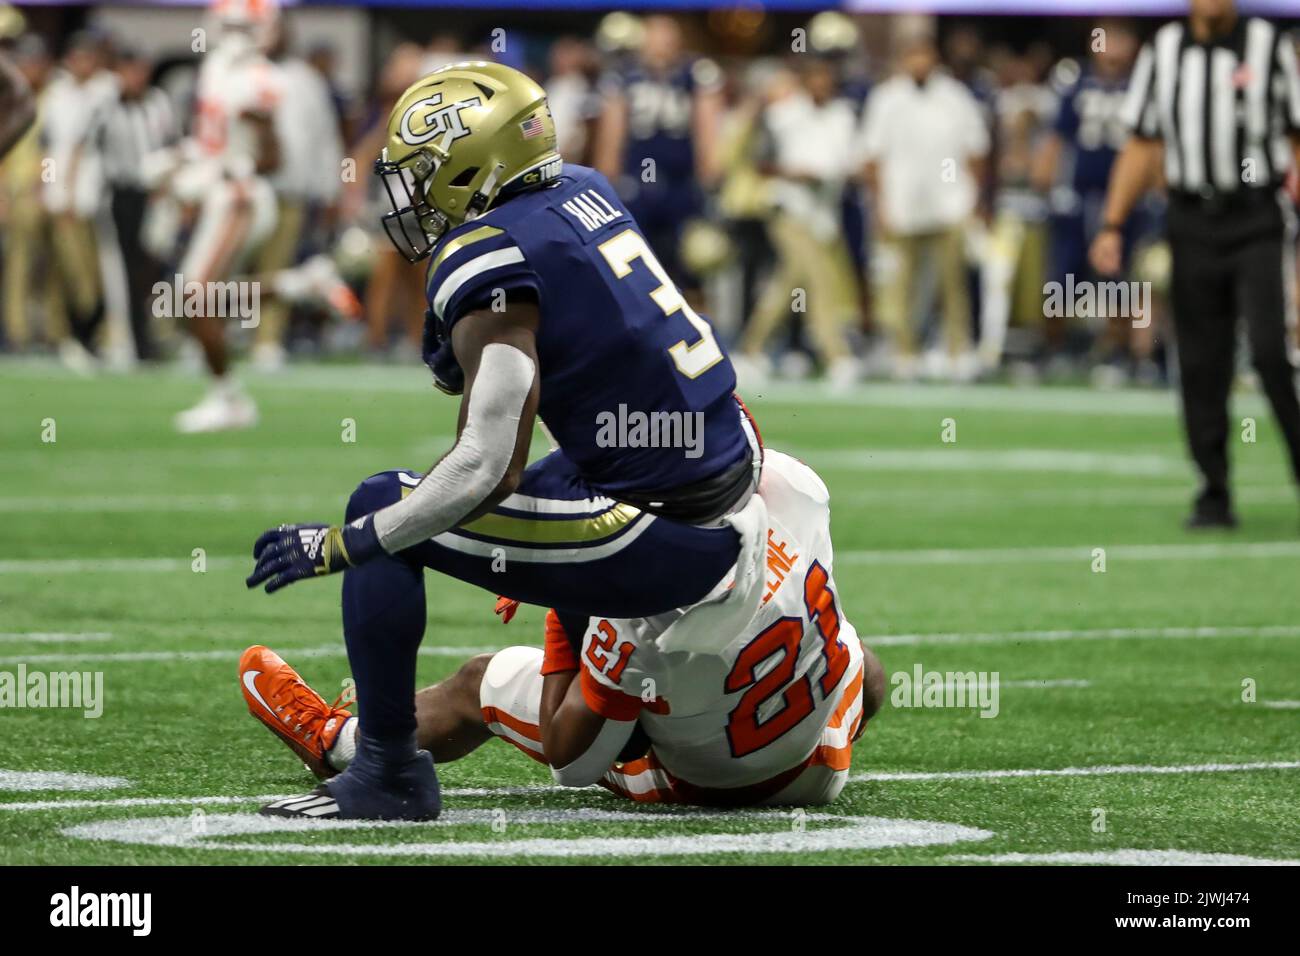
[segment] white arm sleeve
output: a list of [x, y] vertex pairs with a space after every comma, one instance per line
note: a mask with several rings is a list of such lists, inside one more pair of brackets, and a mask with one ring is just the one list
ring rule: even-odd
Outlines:
[[454, 448], [424, 478], [405, 499], [374, 513], [374, 527], [381, 545], [390, 555], [456, 526], [486, 499], [505, 475], [514, 452], [520, 419], [534, 380], [535, 366], [531, 359], [516, 347], [494, 342], [484, 348], [469, 399], [466, 423]]
[[552, 768], [552, 777], [558, 785], [570, 787], [586, 787], [599, 781], [615, 762], [619, 753], [630, 737], [636, 725], [636, 721], [617, 721], [606, 719], [591, 746], [579, 757], [564, 767]]

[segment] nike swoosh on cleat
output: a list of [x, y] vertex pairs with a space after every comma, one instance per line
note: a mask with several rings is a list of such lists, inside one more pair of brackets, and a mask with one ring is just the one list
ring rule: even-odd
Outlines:
[[275, 712], [271, 707], [264, 699], [257, 688], [255, 682], [255, 678], [263, 673], [255, 670], [248, 670], [242, 676], [242, 681], [245, 688], [267, 711], [273, 717], [277, 716]]

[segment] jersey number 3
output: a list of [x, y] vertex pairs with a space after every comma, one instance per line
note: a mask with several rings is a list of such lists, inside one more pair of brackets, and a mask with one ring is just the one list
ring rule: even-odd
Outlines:
[[643, 237], [633, 230], [629, 229], [600, 244], [599, 249], [617, 278], [622, 279], [631, 274], [634, 260], [640, 259], [661, 284], [648, 294], [667, 317], [681, 312], [701, 338], [689, 346], [684, 338], [667, 349], [678, 371], [689, 379], [695, 379], [719, 362], [723, 357], [709, 324], [691, 308], [646, 243]]
[[[815, 710], [812, 681], [806, 676], [792, 683], [804, 632], [803, 619], [795, 617], [783, 617], [760, 633], [743, 648], [725, 682], [726, 693], [733, 693], [748, 688], [729, 717], [726, 730], [733, 757], [740, 758], [767, 746], [789, 731]], [[838, 685], [850, 662], [850, 651], [839, 639], [840, 621], [833, 593], [828, 586], [828, 574], [819, 562], [813, 562], [805, 579], [804, 601], [809, 620], [815, 620], [823, 645], [826, 668], [818, 684], [824, 698], [829, 696]], [[781, 708], [761, 722], [758, 716], [759, 708], [779, 693], [783, 696]], [[781, 659], [760, 678], [756, 676], [762, 664], [777, 653]]]

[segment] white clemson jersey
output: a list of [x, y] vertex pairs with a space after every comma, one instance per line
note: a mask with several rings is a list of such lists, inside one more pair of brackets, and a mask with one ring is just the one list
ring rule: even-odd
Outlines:
[[260, 53], [248, 49], [220, 44], [203, 60], [197, 83], [194, 134], [200, 153], [205, 159], [218, 161], [225, 173], [240, 178], [252, 176], [256, 167], [258, 145], [254, 131], [246, 118], [249, 114], [272, 116], [283, 94], [283, 78], [280, 68]]
[[[734, 579], [724, 583], [698, 606], [644, 620], [590, 619], [580, 655], [582, 691], [589, 707], [612, 720], [639, 718], [658, 763], [676, 779], [703, 788], [735, 788], [756, 785], [812, 760], [846, 769], [862, 685], [863, 653], [854, 628], [845, 618], [833, 577], [827, 489], [815, 472], [798, 460], [768, 448], [758, 493], [766, 506], [765, 527], [757, 527], [753, 584], [745, 584], [743, 555]], [[725, 611], [743, 588], [747, 593], [740, 620], [727, 621]]]

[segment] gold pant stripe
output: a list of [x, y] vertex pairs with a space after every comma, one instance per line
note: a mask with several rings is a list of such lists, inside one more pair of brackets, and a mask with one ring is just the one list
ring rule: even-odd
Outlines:
[[539, 520], [492, 513], [461, 526], [458, 530], [519, 543], [538, 544], [587, 543], [610, 537], [623, 529], [642, 514], [641, 510], [627, 504], [619, 504], [604, 513], [593, 517], [550, 520]]

